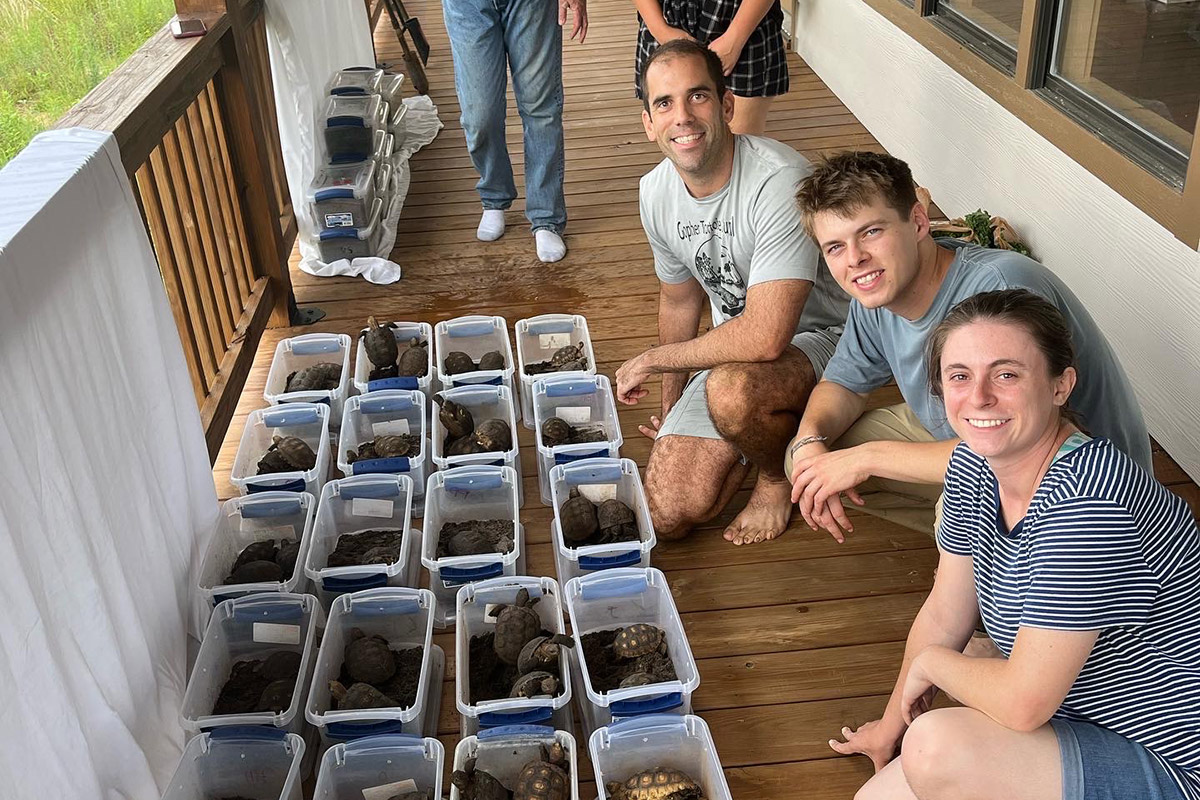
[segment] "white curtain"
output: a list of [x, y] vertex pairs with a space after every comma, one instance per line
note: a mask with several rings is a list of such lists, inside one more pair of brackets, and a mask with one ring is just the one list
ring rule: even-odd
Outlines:
[[0, 172], [0, 480], [0, 792], [6, 800], [158, 798], [176, 765], [184, 740], [177, 716], [186, 681], [186, 635], [193, 626], [190, 603], [191, 571], [218, 510], [201, 423], [181, 346], [150, 245], [114, 140], [109, 134], [76, 129], [43, 133]]

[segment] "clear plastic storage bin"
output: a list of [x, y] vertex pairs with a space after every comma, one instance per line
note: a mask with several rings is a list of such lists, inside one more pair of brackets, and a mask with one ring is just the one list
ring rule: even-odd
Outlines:
[[389, 112], [388, 105], [377, 95], [351, 96], [333, 96], [328, 99], [323, 114], [323, 130], [325, 150], [329, 163], [348, 163], [369, 158], [372, 154], [373, 137], [374, 131], [385, 129]]
[[[455, 621], [456, 595], [460, 587], [471, 582], [504, 576], [514, 576], [524, 572], [523, 529], [520, 523], [517, 496], [518, 475], [512, 468], [505, 466], [467, 466], [431, 474], [427, 482], [426, 505], [422, 539], [422, 564], [430, 573], [430, 587], [439, 601], [435, 623], [443, 628]], [[508, 553], [488, 553], [476, 555], [436, 557], [439, 533], [444, 523], [464, 521], [475, 519], [512, 519], [515, 534], [513, 547]]]
[[[626, 567], [650, 567], [651, 551], [656, 543], [656, 535], [652, 525], [645, 493], [636, 464], [630, 459], [604, 459], [585, 460], [554, 467], [550, 479], [554, 512], [552, 535], [558, 579], [564, 584], [570, 579], [602, 570]], [[561, 535], [560, 507], [567, 499], [572, 488], [578, 488], [580, 493], [597, 504], [608, 498], [619, 500], [634, 510], [641, 539], [637, 541], [581, 546], [568, 546]]]
[[[417, 577], [412, 567], [411, 550], [417, 537], [410, 525], [412, 482], [408, 475], [367, 474], [328, 482], [323, 488], [304, 567], [305, 574], [313, 583], [316, 594], [327, 609], [339, 595], [371, 588], [415, 586]], [[394, 563], [336, 567], [327, 567], [328, 560], [341, 535], [371, 530], [395, 529], [402, 533], [400, 558]]]
[[343, 165], [328, 165], [319, 168], [309, 186], [306, 197], [318, 226], [322, 229], [363, 228], [369, 226], [369, 217], [379, 182], [377, 178], [378, 167], [375, 161], [367, 160], [358, 163]]
[[[556, 314], [548, 314], [518, 321], [514, 327], [520, 380], [521, 416], [527, 428], [534, 428], [533, 385], [536, 379], [565, 375], [577, 375], [596, 374], [596, 362], [586, 320], [582, 315]], [[544, 373], [540, 375], [528, 375], [525, 371], [527, 365], [550, 360], [556, 351], [563, 347], [574, 345], [581, 346], [586, 356], [588, 365], [586, 369], [578, 371]]]
[[363, 339], [366, 328], [361, 329], [357, 346], [354, 377], [354, 386], [359, 394], [389, 389], [421, 390], [426, 396], [427, 411], [431, 402], [431, 385], [434, 368], [432, 327], [428, 323], [408, 322], [394, 322], [392, 330], [397, 342], [398, 350], [402, 353], [412, 339], [416, 338], [426, 343], [427, 359], [426, 375], [419, 377], [399, 377], [374, 380], [368, 378], [375, 367], [367, 356]]
[[599, 800], [607, 800], [606, 782], [622, 782], [643, 771], [664, 767], [681, 770], [699, 783], [707, 800], [733, 800], [709, 728], [699, 716], [653, 715], [621, 720], [590, 735], [589, 746]]
[[565, 633], [558, 583], [549, 577], [503, 577], [483, 581], [462, 587], [457, 591], [455, 644], [456, 666], [456, 702], [460, 714], [462, 735], [471, 736], [483, 729], [501, 726], [543, 724], [559, 730], [574, 730], [570, 703], [572, 692], [570, 660], [564, 647], [559, 656], [559, 670], [563, 685], [562, 692], [555, 697], [506, 698], [470, 703], [470, 640], [474, 636], [487, 634], [495, 629], [495, 618], [487, 613], [496, 605], [513, 603], [520, 589], [525, 587], [531, 598], [540, 598], [532, 608], [539, 616], [545, 629], [554, 634]]
[[[384, 474], [406, 473], [412, 478], [415, 509], [418, 497], [422, 506], [431, 448], [426, 431], [426, 398], [421, 392], [405, 390], [385, 390], [350, 398], [346, 403], [341, 429], [337, 463], [343, 475]], [[407, 434], [420, 438], [420, 450], [416, 455], [386, 458], [360, 459], [352, 463], [348, 461], [348, 453], [357, 451], [360, 444], [372, 442], [376, 436]]]
[[[550, 473], [554, 466], [591, 458], [618, 458], [623, 439], [612, 390], [608, 378], [602, 375], [566, 375], [539, 379], [532, 386], [534, 414], [535, 439], [538, 453], [539, 488], [543, 504], [551, 505]], [[552, 417], [558, 417], [574, 427], [598, 427], [603, 429], [605, 442], [566, 444], [550, 447], [543, 442], [542, 425]]]
[[301, 736], [276, 729], [230, 726], [194, 737], [187, 746], [161, 800], [207, 800], [224, 797], [242, 797], [257, 800], [302, 800], [301, 763], [305, 754], [305, 744]]
[[[515, 786], [525, 764], [540, 758], [542, 745], [548, 748], [556, 742], [562, 746], [566, 755], [570, 778], [569, 800], [579, 800], [578, 754], [575, 739], [571, 733], [545, 726], [529, 725], [515, 725], [488, 729], [460, 740], [455, 749], [453, 767], [455, 771], [464, 769], [469, 760], [474, 759], [476, 768], [488, 772], [506, 786]], [[453, 784], [450, 789], [450, 800], [461, 800], [462, 795]]]
[[408, 792], [432, 790], [433, 798], [442, 798], [442, 778], [444, 763], [444, 748], [437, 739], [396, 734], [364, 738], [330, 747], [322, 757], [312, 800], [384, 800]]
[[[295, 402], [326, 403], [330, 406], [329, 420], [331, 429], [336, 430], [340, 426], [344, 403], [351, 384], [350, 365], [351, 341], [349, 335], [317, 333], [283, 339], [278, 343], [267, 378], [263, 398], [273, 405]], [[341, 371], [337, 388], [330, 390], [306, 391], [286, 391], [288, 377], [310, 366], [324, 362], [341, 364]]]
[[[307, 492], [318, 497], [329, 469], [329, 420], [330, 406], [323, 403], [287, 403], [282, 405], [252, 411], [248, 417], [230, 475], [230, 480], [243, 494], [269, 491]], [[316, 453], [316, 464], [308, 470], [257, 475], [257, 465], [272, 444], [275, 435], [299, 437]]]
[[401, 91], [405, 78], [403, 74], [397, 73], [393, 74], [385, 73], [381, 78], [378, 86], [380, 97], [392, 107], [402, 103]]
[[[516, 365], [507, 331], [507, 321], [501, 316], [466, 316], [437, 323], [434, 328], [436, 369], [442, 389], [477, 384], [503, 385], [516, 395], [513, 380]], [[479, 370], [451, 375], [446, 372], [445, 361], [448, 354], [456, 351], [466, 353], [476, 364], [487, 352], [498, 351], [504, 356], [504, 368], [497, 370]]]
[[[311, 595], [264, 593], [228, 600], [216, 607], [207, 627], [191, 676], [186, 687], [181, 714], [183, 727], [189, 732], [197, 733], [227, 726], [260, 726], [283, 729], [299, 735], [304, 725], [304, 705], [316, 652], [315, 637], [324, 622], [324, 614], [317, 599]], [[301, 654], [301, 665], [289, 707], [285, 711], [213, 715], [214, 706], [235, 662], [263, 659], [279, 651], [294, 652]]]
[[406, 141], [407, 135], [407, 117], [409, 109], [407, 105], [398, 99], [393, 105], [394, 110], [389, 122], [389, 130], [395, 138], [395, 152], [399, 153], [402, 149]]
[[390, 132], [381, 130], [376, 132], [374, 136], [373, 159], [380, 168], [385, 164], [393, 166], [392, 161], [395, 149], [395, 137]]
[[317, 242], [322, 261], [327, 264], [343, 259], [350, 259], [376, 256], [382, 231], [382, 216], [384, 205], [382, 197], [376, 196], [371, 205], [370, 220], [366, 227], [326, 229], [319, 232]]
[[440, 406], [436, 401], [431, 411], [432, 423], [432, 458], [438, 469], [444, 470], [466, 465], [501, 465], [513, 468], [517, 474], [518, 508], [524, 503], [521, 467], [518, 449], [516, 421], [513, 400], [510, 390], [505, 386], [463, 386], [442, 392], [441, 397], [464, 406], [470, 411], [476, 426], [489, 419], [497, 418], [508, 422], [512, 435], [512, 444], [509, 450], [473, 454], [448, 456], [444, 454], [446, 433], [439, 416]]
[[383, 70], [374, 67], [364, 66], [355, 66], [336, 71], [327, 86], [327, 94], [335, 96], [363, 96], [371, 94], [379, 94], [381, 80], [384, 76]]
[[[700, 676], [667, 582], [662, 572], [656, 569], [619, 568], [590, 574], [567, 581], [564, 592], [576, 646], [574, 650], [576, 689], [579, 696], [584, 728], [588, 733], [606, 725], [616, 718], [666, 712], [690, 714], [692, 695], [700, 683]], [[581, 636], [593, 631], [625, 627], [635, 623], [649, 623], [664, 630], [669, 652], [678, 680], [602, 692], [594, 689], [583, 653]]]
[[[435, 600], [430, 590], [401, 588], [379, 588], [342, 595], [333, 602], [313, 672], [312, 686], [307, 699], [305, 715], [310, 723], [319, 729], [323, 745], [382, 734], [437, 735], [436, 711], [430, 724], [430, 703], [440, 704], [444, 671], [444, 652], [432, 645], [432, 635]], [[391, 649], [423, 648], [420, 674], [415, 702], [407, 707], [377, 708], [339, 711], [332, 709], [331, 681], [337, 680], [342, 668], [344, 649], [354, 628], [360, 629], [368, 636], [378, 635], [387, 640]]]
[[[208, 544], [200, 567], [199, 586], [201, 594], [213, 605], [230, 598], [261, 592], [301, 593], [306, 589], [304, 569], [305, 557], [310, 546], [317, 500], [310, 493], [266, 492], [231, 499], [222, 504], [216, 528]], [[285, 580], [277, 582], [224, 584], [238, 556], [249, 544], [266, 540], [299, 541], [300, 548], [292, 575]]]

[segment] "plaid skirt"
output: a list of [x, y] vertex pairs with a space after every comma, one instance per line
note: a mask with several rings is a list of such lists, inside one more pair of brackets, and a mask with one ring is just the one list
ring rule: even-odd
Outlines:
[[[790, 86], [782, 30], [783, 15], [780, 3], [776, 0], [747, 41], [731, 74], [726, 77], [727, 87], [738, 97], [769, 97], [785, 94]], [[664, 19], [669, 26], [681, 29], [701, 43], [708, 44], [726, 32], [740, 4], [740, 0], [661, 0]], [[639, 30], [635, 63], [635, 90], [641, 99], [640, 77], [645, 63], [658, 44], [639, 16]]]

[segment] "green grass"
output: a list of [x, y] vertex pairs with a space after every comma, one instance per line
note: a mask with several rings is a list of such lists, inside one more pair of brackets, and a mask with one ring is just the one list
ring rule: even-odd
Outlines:
[[17, 154], [35, 134], [49, 127], [174, 15], [174, 0], [0, 0], [0, 166]]

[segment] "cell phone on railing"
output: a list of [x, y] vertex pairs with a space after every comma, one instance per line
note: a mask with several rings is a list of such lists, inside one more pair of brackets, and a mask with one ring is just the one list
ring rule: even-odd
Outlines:
[[184, 18], [182, 19], [177, 16], [170, 21], [170, 29], [173, 37], [177, 39], [203, 36], [207, 31], [205, 23], [202, 19], [194, 18]]

